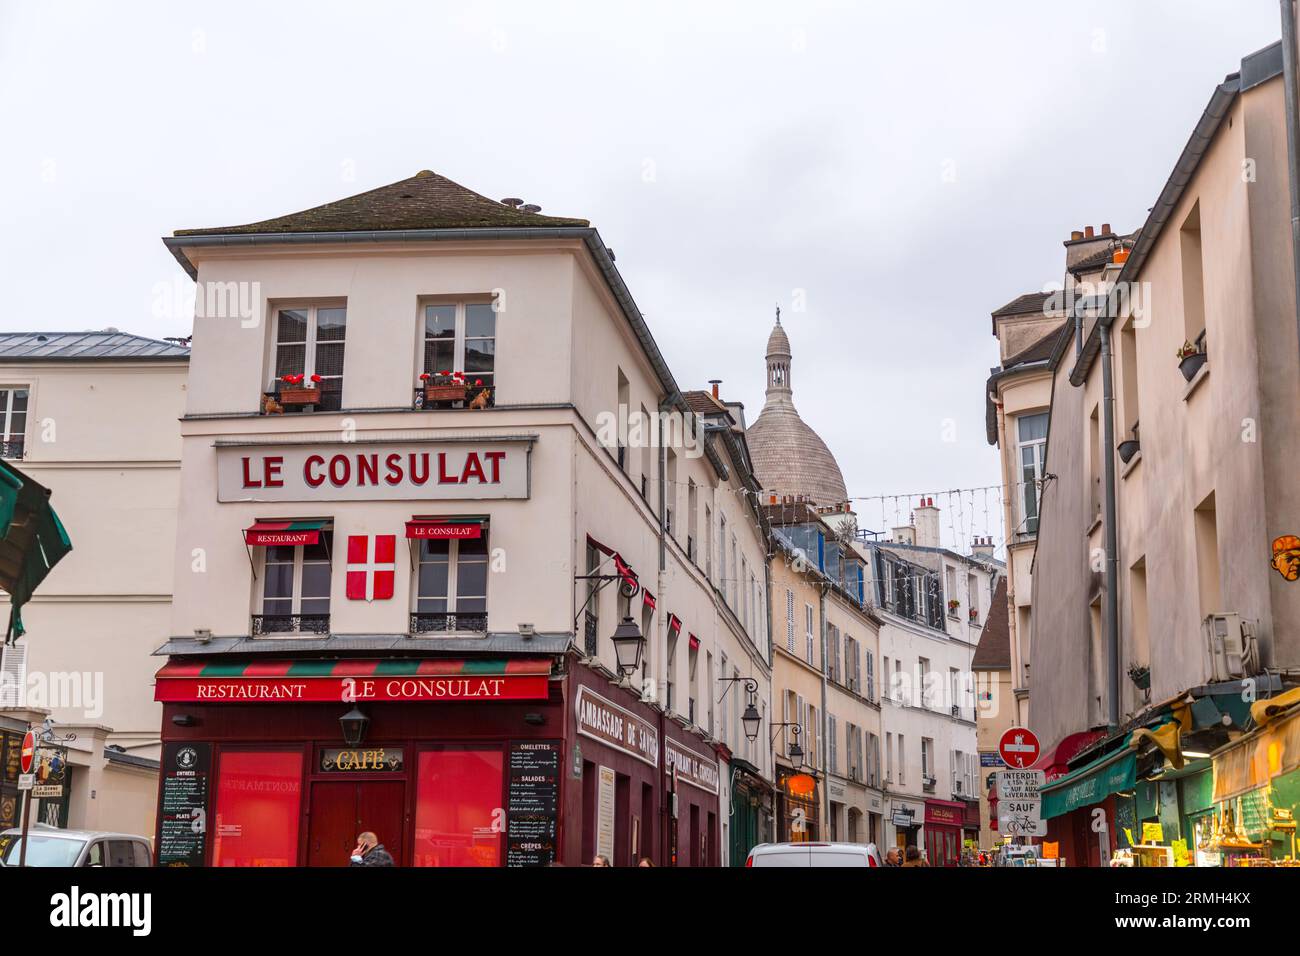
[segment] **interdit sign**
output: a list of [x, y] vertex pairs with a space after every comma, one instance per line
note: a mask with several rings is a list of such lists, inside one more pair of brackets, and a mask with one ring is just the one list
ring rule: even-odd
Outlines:
[[364, 500], [449, 499], [453, 500], [520, 499], [529, 497], [530, 440], [493, 442], [338, 443], [326, 446], [308, 445], [227, 446], [217, 448], [218, 500], [224, 502], [259, 501], [266, 502]]

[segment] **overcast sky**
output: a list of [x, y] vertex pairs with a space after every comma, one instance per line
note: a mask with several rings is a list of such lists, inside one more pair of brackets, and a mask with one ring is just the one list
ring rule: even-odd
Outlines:
[[[786, 3], [496, 3], [266, 2], [86, 4], [0, 0], [1, 270], [8, 307], [3, 329], [79, 330], [111, 326], [156, 337], [189, 333], [189, 316], [157, 314], [158, 284], [188, 281], [158, 239], [177, 228], [241, 223], [299, 210], [432, 169], [492, 198], [521, 196], [552, 214], [588, 217], [600, 230], [683, 388], [720, 377], [725, 398], [744, 401], [751, 421], [763, 407], [764, 347], [778, 301], [793, 345], [795, 404], [838, 456], [851, 496], [936, 492], [946, 540], [962, 546], [972, 534], [1002, 535], [997, 496], [972, 493], [959, 502], [941, 492], [998, 483], [997, 456], [984, 440], [982, 382], [998, 360], [988, 313], [1020, 293], [1060, 279], [1069, 230], [1107, 221], [1123, 232], [1140, 226], [1218, 81], [1281, 32], [1276, 0], [1065, 2]], [[862, 525], [892, 524], [898, 503], [860, 502]]]

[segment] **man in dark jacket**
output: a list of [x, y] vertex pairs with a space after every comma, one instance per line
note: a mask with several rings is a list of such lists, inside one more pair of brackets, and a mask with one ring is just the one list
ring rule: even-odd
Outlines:
[[392, 867], [396, 865], [392, 856], [379, 841], [375, 833], [367, 831], [359, 835], [357, 839], [357, 845], [351, 854], [350, 866], [377, 866]]

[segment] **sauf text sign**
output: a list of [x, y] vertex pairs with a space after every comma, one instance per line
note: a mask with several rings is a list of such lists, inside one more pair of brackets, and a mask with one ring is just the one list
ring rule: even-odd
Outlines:
[[529, 497], [530, 440], [490, 442], [339, 443], [266, 446], [226, 446], [217, 448], [218, 500], [224, 502], [251, 501], [307, 501], [435, 499], [517, 499]]

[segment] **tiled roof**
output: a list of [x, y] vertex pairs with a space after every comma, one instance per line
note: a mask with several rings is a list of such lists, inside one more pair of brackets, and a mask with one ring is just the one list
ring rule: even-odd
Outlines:
[[730, 415], [729, 409], [718, 400], [714, 398], [711, 392], [702, 390], [689, 390], [682, 393], [683, 397], [692, 411], [702, 416], [721, 415]]
[[1010, 644], [1006, 579], [1005, 576], [999, 580], [979, 643], [972, 658], [971, 670], [1009, 670], [1011, 666]]
[[110, 330], [81, 332], [0, 332], [0, 360], [94, 360], [117, 359], [187, 359], [190, 354], [189, 348], [173, 343]]
[[991, 314], [994, 319], [1002, 317], [1038, 313], [1044, 313], [1044, 307], [1047, 301], [1057, 293], [1050, 291], [1042, 291], [1022, 294], [998, 309], [994, 310]]
[[288, 215], [243, 225], [177, 230], [175, 236], [263, 234], [469, 228], [549, 227], [587, 227], [590, 223], [584, 219], [544, 216], [489, 199], [431, 171], [421, 170], [415, 176], [356, 195]]

